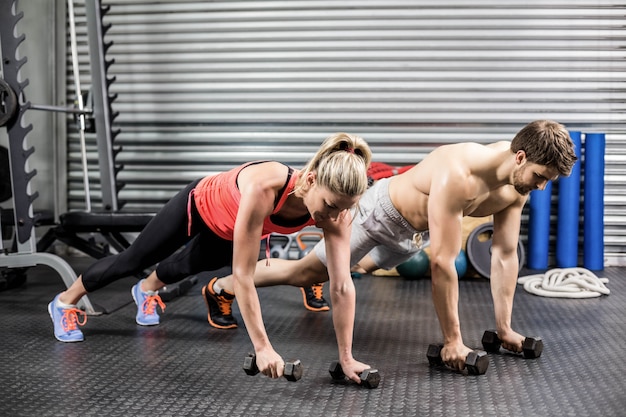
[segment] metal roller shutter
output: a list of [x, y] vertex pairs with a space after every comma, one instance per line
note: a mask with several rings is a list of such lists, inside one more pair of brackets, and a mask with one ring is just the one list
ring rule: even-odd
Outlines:
[[[126, 209], [157, 210], [174, 192], [196, 177], [224, 170], [248, 160], [270, 158], [301, 166], [327, 135], [338, 130], [361, 134], [372, 146], [377, 161], [400, 165], [415, 163], [439, 144], [464, 141], [489, 142], [510, 138], [531, 119], [556, 119], [573, 130], [606, 132], [605, 240], [607, 264], [623, 263], [626, 191], [626, 132], [625, 123], [626, 79], [624, 5], [616, 1], [564, 0], [522, 2], [378, 0], [342, 1], [157, 1], [105, 0], [103, 4], [111, 7], [103, 20], [112, 25], [105, 38], [113, 43], [106, 56], [115, 60], [108, 74], [116, 77], [109, 90], [119, 95], [112, 108], [120, 113], [114, 124], [122, 130], [115, 143], [124, 147], [115, 160], [125, 166], [117, 178], [126, 184], [118, 194]], [[81, 209], [83, 201], [78, 135], [70, 135], [68, 207]], [[90, 84], [84, 9], [79, 1], [76, 6], [83, 83]], [[98, 199], [96, 146], [90, 139], [90, 153], [93, 199]], [[69, 98], [73, 95], [71, 75], [68, 71]]]

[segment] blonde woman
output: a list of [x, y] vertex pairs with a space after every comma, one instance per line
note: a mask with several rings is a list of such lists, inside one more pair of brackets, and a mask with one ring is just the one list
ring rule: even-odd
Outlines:
[[[84, 314], [75, 307], [80, 298], [121, 278], [131, 276], [157, 263], [156, 269], [145, 279], [137, 283], [131, 291], [138, 308], [136, 322], [141, 325], [157, 325], [160, 319], [157, 308], [166, 308], [158, 294], [158, 289], [196, 273], [232, 265], [234, 285], [242, 316], [255, 350], [258, 368], [263, 374], [275, 378], [282, 376], [285, 362], [272, 347], [263, 324], [259, 299], [253, 280], [262, 238], [273, 232], [292, 233], [312, 224], [323, 229], [328, 251], [328, 271], [341, 290], [333, 293], [332, 303], [354, 305], [355, 291], [350, 275], [350, 258], [351, 210], [368, 187], [367, 169], [371, 161], [371, 149], [361, 137], [345, 133], [337, 133], [327, 138], [314, 156], [301, 171], [276, 161], [257, 161], [244, 164], [227, 172], [196, 180], [169, 201], [146, 227], [128, 249], [116, 255], [101, 259], [93, 264], [65, 291], [57, 295], [48, 307], [54, 326], [55, 337], [62, 342], [80, 342], [85, 338], [78, 326], [84, 324], [78, 317]], [[353, 318], [337, 318], [335, 325], [352, 330]]]

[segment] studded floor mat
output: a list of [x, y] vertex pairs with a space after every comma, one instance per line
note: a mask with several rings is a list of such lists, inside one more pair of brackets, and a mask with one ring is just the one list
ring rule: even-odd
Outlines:
[[[301, 381], [271, 380], [261, 375], [249, 376], [241, 369], [245, 355], [253, 349], [243, 326], [235, 330], [219, 330], [209, 327], [199, 285], [209, 282], [210, 275], [199, 277], [199, 283], [186, 294], [169, 302], [160, 326], [147, 328], [134, 324], [135, 307], [133, 302], [110, 314], [90, 317], [83, 329], [86, 341], [72, 345], [55, 341], [46, 305], [63, 287], [61, 279], [45, 266], [29, 269], [26, 286], [13, 290], [0, 292], [0, 390], [0, 416], [294, 416], [626, 416], [626, 269], [610, 268], [598, 274], [608, 278], [611, 295], [588, 299], [556, 299], [531, 295], [518, 285], [512, 326], [528, 336], [542, 336], [545, 346], [542, 356], [533, 361], [508, 353], [489, 354], [489, 367], [485, 375], [473, 376], [429, 366], [426, 355], [428, 344], [441, 342], [441, 334], [432, 304], [429, 280], [409, 281], [396, 277], [365, 276], [355, 281], [358, 300], [354, 344], [354, 357], [378, 369], [382, 379], [377, 389], [365, 389], [355, 384], [332, 381], [328, 371], [329, 364], [338, 357], [330, 312], [312, 313], [303, 308], [300, 290], [286, 286], [259, 289], [265, 322], [273, 347], [287, 359], [301, 359], [305, 369]], [[473, 279], [460, 281], [460, 312], [464, 340], [468, 346], [479, 348], [483, 331], [494, 326], [489, 280]], [[242, 320], [235, 306], [234, 315]]]

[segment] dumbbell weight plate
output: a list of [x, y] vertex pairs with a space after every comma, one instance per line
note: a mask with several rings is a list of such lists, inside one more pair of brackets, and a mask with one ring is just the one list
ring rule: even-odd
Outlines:
[[523, 343], [523, 352], [524, 358], [529, 359], [535, 359], [540, 357], [543, 350], [543, 340], [539, 337], [526, 337]]
[[258, 374], [259, 370], [256, 364], [256, 358], [254, 354], [249, 353], [244, 359], [243, 369], [247, 375], [253, 376]]
[[300, 360], [294, 360], [296, 361], [286, 362], [285, 364], [284, 377], [288, 380], [293, 382], [301, 379], [303, 374], [303, 366]]
[[373, 389], [377, 388], [380, 382], [380, 375], [377, 369], [365, 369], [360, 375], [361, 380], [364, 387], [369, 389]]
[[[466, 253], [469, 261], [473, 268], [483, 277], [489, 279], [490, 275], [493, 232], [493, 222], [487, 222], [475, 228], [468, 236], [466, 247]], [[525, 250], [521, 241], [519, 240], [517, 250], [519, 265], [519, 270], [525, 265]]]
[[14, 91], [8, 83], [0, 78], [0, 127], [5, 126], [11, 119], [15, 114], [18, 109], [18, 103], [17, 96]]

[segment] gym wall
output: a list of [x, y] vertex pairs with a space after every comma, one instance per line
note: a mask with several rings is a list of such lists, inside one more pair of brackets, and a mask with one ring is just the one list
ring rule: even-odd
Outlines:
[[[408, 0], [312, 1], [190, 1], [104, 0], [103, 4], [110, 7], [103, 20], [112, 25], [105, 38], [113, 43], [106, 57], [115, 60], [108, 73], [116, 77], [109, 90], [118, 95], [112, 106], [119, 114], [114, 125], [122, 130], [115, 143], [124, 147], [115, 160], [124, 166], [117, 178], [125, 184], [118, 194], [125, 210], [156, 210], [189, 180], [255, 159], [276, 159], [300, 167], [330, 132], [347, 131], [362, 135], [372, 146], [376, 160], [396, 165], [414, 164], [437, 145], [463, 141], [490, 142], [510, 139], [528, 121], [546, 118], [558, 120], [572, 130], [607, 133], [605, 184], [605, 252], [607, 265], [624, 263], [626, 214], [621, 210], [626, 202], [626, 118], [624, 114], [626, 63], [624, 5], [616, 1], [569, 0], [510, 2], [488, 0], [471, 2], [443, 0], [429, 2]], [[73, 122], [69, 118], [67, 209], [82, 209], [84, 202], [78, 138]], [[87, 88], [90, 81], [83, 2], [76, 2], [82, 84]], [[93, 204], [98, 202], [97, 154], [94, 139], [89, 141]], [[72, 75], [68, 65], [68, 103], [74, 98]]]

